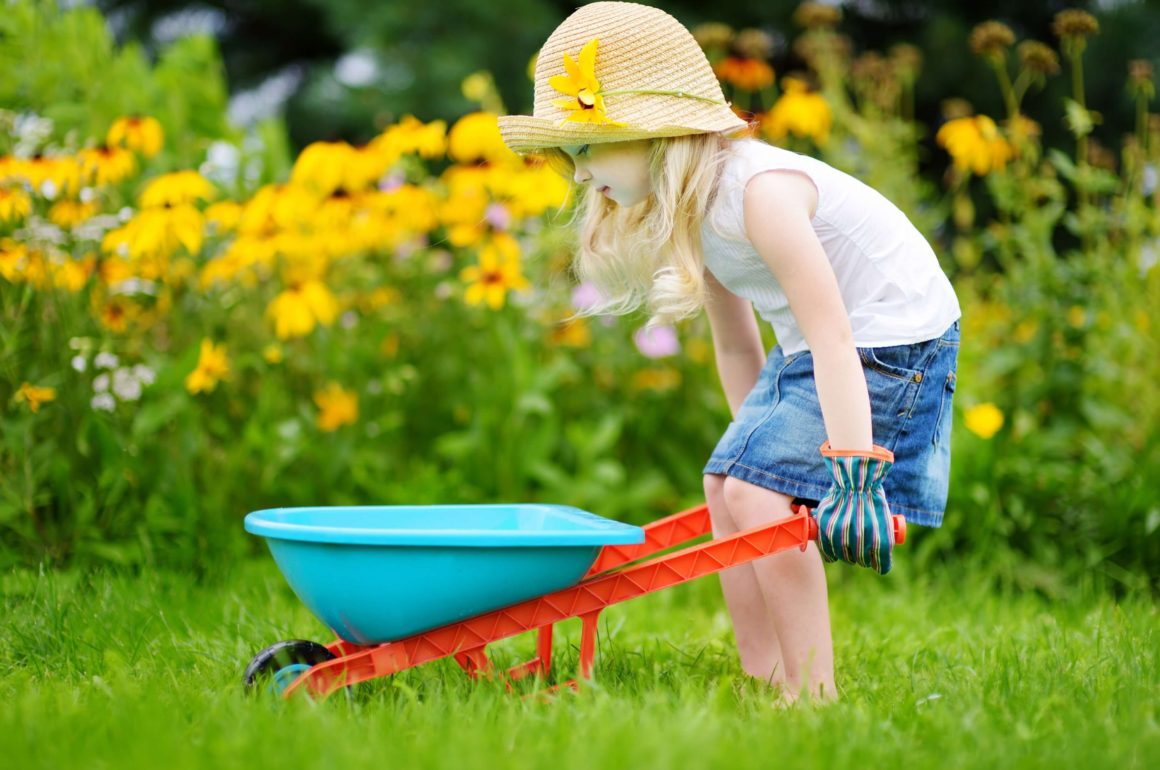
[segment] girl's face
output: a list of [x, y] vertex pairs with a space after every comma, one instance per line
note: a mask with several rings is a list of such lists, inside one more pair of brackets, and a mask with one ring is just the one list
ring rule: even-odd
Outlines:
[[621, 206], [630, 207], [642, 202], [652, 193], [649, 163], [651, 139], [566, 146], [561, 148], [573, 159], [575, 167], [573, 178], [576, 183], [588, 185], [597, 190]]

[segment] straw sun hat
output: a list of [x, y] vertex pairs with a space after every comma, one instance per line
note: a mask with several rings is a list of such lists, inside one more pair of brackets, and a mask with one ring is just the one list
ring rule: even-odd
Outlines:
[[541, 49], [536, 62], [533, 116], [511, 115], [497, 118], [504, 142], [516, 153], [574, 144], [598, 143], [712, 132], [732, 132], [747, 128], [747, 123], [731, 110], [708, 60], [688, 30], [672, 16], [656, 8], [625, 2], [595, 2], [578, 9], [556, 28]]

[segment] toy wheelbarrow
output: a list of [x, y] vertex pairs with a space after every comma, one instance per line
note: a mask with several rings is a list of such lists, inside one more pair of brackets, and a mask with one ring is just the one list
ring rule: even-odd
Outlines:
[[[551, 670], [553, 624], [572, 618], [582, 619], [579, 676], [590, 679], [595, 655], [598, 616], [606, 607], [791, 548], [804, 549], [818, 535], [816, 522], [803, 507], [789, 517], [723, 538], [685, 545], [712, 532], [705, 504], [637, 528], [568, 506], [524, 504], [512, 505], [319, 507], [271, 509], [253, 512], [245, 518], [246, 531], [265, 537], [275, 561], [298, 598], [339, 637], [328, 645], [302, 640], [281, 641], [257, 653], [244, 673], [247, 688], [267, 680], [276, 693], [289, 697], [300, 690], [322, 698], [349, 685], [393, 674], [438, 659], [452, 657], [470, 677], [497, 675], [485, 652], [489, 644], [533, 630], [537, 631], [536, 657], [505, 672], [509, 683], [531, 675], [547, 676]], [[905, 521], [894, 515], [895, 541], [905, 541]], [[553, 688], [576, 685], [575, 679]]]

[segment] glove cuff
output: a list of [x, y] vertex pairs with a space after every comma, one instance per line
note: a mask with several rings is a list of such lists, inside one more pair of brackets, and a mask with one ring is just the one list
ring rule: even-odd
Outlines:
[[893, 463], [894, 459], [894, 453], [884, 447], [877, 445], [872, 445], [872, 450], [838, 450], [832, 448], [828, 440], [820, 446], [820, 451], [823, 456], [829, 458], [860, 457], [881, 460], [888, 462]]
[[833, 478], [836, 488], [850, 492], [868, 492], [880, 487], [893, 465], [894, 456], [892, 452], [882, 447], [875, 445], [872, 451], [858, 450], [831, 450], [827, 441], [822, 445], [821, 452]]

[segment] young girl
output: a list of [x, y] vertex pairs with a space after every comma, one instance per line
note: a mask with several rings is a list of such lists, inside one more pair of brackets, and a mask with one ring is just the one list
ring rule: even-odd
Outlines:
[[[577, 274], [598, 287], [605, 300], [592, 313], [625, 313], [644, 306], [659, 323], [707, 311], [722, 385], [734, 417], [705, 466], [704, 486], [715, 536], [724, 536], [792, 514], [800, 504], [810, 506], [820, 525], [817, 547], [780, 553], [720, 574], [744, 671], [780, 686], [785, 697], [834, 698], [833, 654], [823, 560], [841, 559], [888, 572], [894, 539], [889, 512], [921, 525], [940, 526], [947, 495], [951, 409], [959, 341], [960, 305], [930, 246], [899, 209], [865, 184], [821, 162], [741, 135], [749, 128], [728, 106], [709, 63], [690, 33], [672, 17], [656, 8], [621, 2], [596, 2], [578, 9], [552, 33], [536, 59], [534, 116], [504, 116], [498, 120], [504, 140], [515, 152], [539, 154], [585, 189], [577, 210], [581, 221]], [[753, 310], [773, 325], [778, 343], [766, 357]]]

